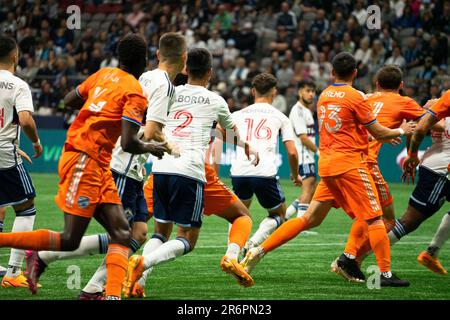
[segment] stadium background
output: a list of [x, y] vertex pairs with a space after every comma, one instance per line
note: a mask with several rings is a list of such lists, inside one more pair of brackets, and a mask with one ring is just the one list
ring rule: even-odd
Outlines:
[[[276, 108], [287, 114], [296, 101], [297, 83], [303, 79], [313, 80], [317, 85], [317, 94], [331, 82], [331, 59], [340, 51], [352, 52], [358, 61], [358, 75], [354, 85], [366, 93], [374, 90], [373, 76], [384, 63], [398, 64], [405, 72], [405, 93], [423, 105], [428, 99], [438, 97], [442, 91], [450, 87], [448, 71], [450, 60], [448, 48], [450, 33], [450, 0], [351, 1], [347, 0], [329, 1], [216, 1], [212, 0], [190, 1], [53, 1], [0, 0], [0, 33], [12, 35], [19, 41], [21, 56], [17, 74], [29, 83], [33, 93], [37, 120], [45, 149], [44, 156], [28, 169], [33, 172], [55, 172], [64, 136], [63, 130], [72, 122], [75, 114], [64, 106], [63, 97], [90, 74], [105, 66], [118, 66], [115, 51], [119, 38], [130, 31], [139, 32], [148, 39], [149, 58], [148, 69], [156, 68], [156, 50], [159, 36], [166, 31], [178, 31], [186, 36], [189, 48], [200, 47], [208, 48], [214, 56], [214, 73], [210, 88], [218, 92], [227, 100], [231, 111], [239, 110], [251, 103], [250, 86], [251, 79], [260, 72], [270, 72], [277, 76], [279, 93], [274, 102]], [[387, 181], [397, 181], [400, 174], [398, 159], [404, 148], [385, 146], [380, 163]], [[374, 4], [381, 8], [381, 30], [371, 30], [366, 27], [367, 7]], [[66, 7], [75, 4], [80, 8], [81, 29], [71, 30], [67, 28], [68, 15]], [[289, 178], [288, 166], [281, 164], [280, 177]], [[286, 165], [286, 154], [281, 150], [280, 160]], [[226, 160], [222, 173], [228, 175]], [[30, 145], [25, 142], [23, 149], [30, 151]]]
[[[358, 60], [359, 75], [354, 86], [366, 92], [373, 91], [373, 75], [385, 62], [401, 65], [405, 75], [405, 94], [412, 97], [422, 104], [450, 87], [449, 64], [450, 0], [347, 1], [288, 1], [285, 5], [278, 1], [217, 1], [213, 0], [183, 1], [56, 1], [0, 0], [0, 33], [12, 35], [18, 40], [21, 50], [20, 64], [17, 73], [30, 84], [33, 93], [38, 126], [45, 149], [42, 157], [29, 166], [38, 193], [37, 202], [38, 216], [36, 227], [61, 228], [63, 219], [53, 200], [57, 186], [56, 168], [67, 128], [73, 120], [74, 114], [65, 108], [61, 98], [89, 75], [101, 67], [117, 65], [115, 49], [121, 36], [130, 31], [142, 33], [149, 41], [149, 70], [156, 66], [155, 54], [159, 35], [167, 31], [181, 31], [187, 38], [190, 49], [197, 46], [209, 48], [214, 54], [214, 75], [210, 87], [226, 98], [232, 112], [251, 103], [249, 84], [252, 77], [261, 71], [272, 72], [279, 80], [279, 93], [273, 105], [286, 114], [296, 100], [297, 82], [308, 78], [316, 82], [319, 93], [330, 81], [330, 62], [334, 55], [343, 50], [354, 53]], [[414, 284], [407, 290], [369, 290], [364, 286], [351, 286], [327, 271], [330, 263], [342, 250], [351, 222], [344, 214], [333, 213], [318, 230], [320, 237], [299, 237], [266, 259], [255, 272], [256, 286], [247, 291], [234, 285], [229, 277], [221, 273], [218, 264], [226, 243], [226, 222], [214, 217], [207, 219], [195, 253], [156, 270], [148, 296], [152, 298], [203, 299], [299, 299], [449, 299], [449, 282], [420, 268], [414, 258], [429, 242], [442, 216], [437, 214], [412, 236], [408, 237], [393, 249], [394, 269]], [[57, 262], [42, 280], [43, 288], [36, 299], [74, 298], [78, 290], [65, 287], [68, 267], [79, 264], [82, 268], [82, 283], [86, 282], [103, 258], [93, 256], [82, 260]], [[400, 173], [397, 161], [404, 147], [383, 146], [381, 163], [383, 173], [389, 181], [399, 181]], [[412, 187], [390, 183], [398, 216], [405, 210]], [[381, 6], [382, 30], [369, 30], [366, 26], [367, 7], [372, 4]], [[66, 6], [77, 4], [81, 10], [81, 30], [67, 30]], [[29, 292], [1, 289], [1, 299], [30, 299]], [[285, 180], [281, 180], [288, 202], [295, 198], [300, 191]], [[256, 202], [251, 211], [257, 226], [266, 213]], [[10, 251], [1, 249], [0, 264], [6, 264]], [[89, 228], [89, 235], [103, 231], [94, 221]], [[12, 211], [8, 208], [6, 231], [11, 229]], [[198, 281], [191, 277], [193, 269], [202, 273], [202, 279]], [[31, 154], [30, 143], [24, 137], [22, 147]], [[288, 168], [285, 164], [280, 170], [281, 177], [287, 177]], [[447, 262], [450, 256], [447, 250], [442, 252], [442, 260]], [[364, 267], [374, 263], [372, 256]], [[450, 208], [447, 203], [441, 212]]]

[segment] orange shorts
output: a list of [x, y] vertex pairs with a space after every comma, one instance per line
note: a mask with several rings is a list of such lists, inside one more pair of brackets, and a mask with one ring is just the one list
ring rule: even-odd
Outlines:
[[378, 194], [380, 203], [382, 208], [384, 208], [393, 203], [393, 198], [390, 192], [388, 185], [384, 179], [377, 163], [368, 163], [368, 168], [377, 189]]
[[[238, 198], [217, 176], [214, 169], [210, 165], [206, 164], [205, 167], [205, 171], [207, 182], [204, 191], [204, 214], [208, 216], [217, 213], [221, 212], [232, 205]], [[151, 174], [144, 186], [144, 194], [147, 204], [149, 215], [153, 216], [153, 175]]]
[[336, 176], [322, 177], [313, 196], [313, 200], [322, 202], [327, 201], [333, 201], [333, 207], [342, 207], [345, 212], [352, 218], [368, 220], [381, 216], [382, 212], [379, 202], [375, 184], [367, 168], [357, 168]]
[[89, 218], [93, 217], [97, 205], [103, 203], [122, 204], [109, 167], [104, 167], [84, 153], [76, 151], [65, 151], [62, 155], [58, 167], [58, 173], [60, 178], [58, 194], [56, 195], [55, 200], [60, 209], [66, 213]]

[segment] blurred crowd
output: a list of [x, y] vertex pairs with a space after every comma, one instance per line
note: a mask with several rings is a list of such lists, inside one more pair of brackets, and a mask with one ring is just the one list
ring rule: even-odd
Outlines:
[[[250, 87], [251, 79], [260, 72], [269, 72], [277, 76], [279, 93], [274, 102], [275, 107], [286, 114], [296, 101], [297, 83], [306, 79], [313, 80], [317, 86], [318, 93], [331, 82], [331, 60], [338, 52], [347, 51], [355, 55], [358, 62], [358, 75], [354, 86], [368, 93], [374, 89], [374, 75], [380, 67], [386, 64], [395, 64], [403, 68], [405, 83], [404, 93], [424, 104], [428, 99], [436, 97], [445, 89], [450, 88], [449, 64], [450, 14], [450, 0], [345, 0], [327, 1], [323, 0], [267, 1], [246, 0], [224, 1], [207, 0], [155, 1], [56, 1], [0, 0], [0, 33], [12, 35], [17, 39], [21, 50], [21, 57], [17, 72], [32, 88], [38, 114], [65, 114], [62, 98], [70, 90], [101, 67], [117, 66], [116, 49], [119, 38], [131, 31], [140, 32], [148, 40], [149, 70], [157, 66], [156, 54], [159, 36], [168, 31], [179, 32], [186, 37], [189, 48], [202, 47], [209, 49], [213, 55], [214, 71], [211, 87], [226, 99], [232, 111], [240, 109], [251, 103]], [[71, 4], [78, 4], [81, 10], [81, 30], [68, 30], [66, 7]], [[381, 29], [367, 28], [367, 18], [372, 19], [367, 10], [373, 3], [381, 8]]]

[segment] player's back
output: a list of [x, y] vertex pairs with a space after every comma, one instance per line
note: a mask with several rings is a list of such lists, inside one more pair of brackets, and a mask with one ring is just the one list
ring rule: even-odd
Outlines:
[[175, 88], [175, 100], [169, 112], [164, 130], [164, 133], [168, 141], [175, 144], [179, 149], [180, 157], [175, 157], [167, 154], [160, 160], [155, 160], [152, 170], [155, 174], [178, 174], [206, 182], [205, 173], [205, 155], [211, 138], [213, 122], [218, 121], [224, 129], [231, 129], [234, 125], [231, 119], [231, 115], [227, 103], [223, 98], [202, 86], [187, 84]]
[[121, 123], [122, 119], [141, 125], [147, 104], [143, 91], [138, 81], [130, 74], [118, 68], [103, 68], [92, 75], [77, 88], [77, 93], [86, 101], [75, 120], [68, 130], [65, 150], [71, 150], [72, 149], [83, 152], [104, 165], [109, 165], [112, 155], [112, 151], [121, 133]]
[[0, 168], [8, 168], [20, 163], [21, 163], [21, 159], [17, 154], [17, 150], [19, 146], [20, 129], [19, 126], [18, 112], [23, 111], [28, 111], [33, 112], [33, 106], [31, 92], [26, 82], [6, 70], [0, 70]]
[[[416, 121], [425, 113], [424, 109], [412, 98], [392, 92], [377, 92], [373, 94], [367, 95], [367, 100], [372, 109], [375, 116], [380, 124], [391, 129], [399, 127], [405, 118], [408, 121]], [[369, 144], [369, 152], [368, 161], [371, 162], [376, 163], [382, 143], [374, 139]]]
[[325, 89], [321, 94], [318, 101], [318, 112], [320, 139], [319, 176], [332, 176], [341, 174], [358, 167], [363, 167], [368, 155], [368, 133], [364, 126], [370, 125], [376, 121], [367, 102], [366, 97], [363, 93], [346, 84], [334, 84]]
[[277, 174], [277, 152], [280, 130], [284, 141], [289, 140], [294, 140], [294, 136], [291, 124], [289, 118], [271, 105], [267, 103], [256, 103], [232, 114], [233, 120], [238, 129], [242, 139], [248, 142], [258, 151], [260, 158], [259, 164], [255, 166], [249, 161], [242, 148], [236, 148], [236, 158], [232, 160], [231, 173], [232, 176], [253, 176], [272, 177]]

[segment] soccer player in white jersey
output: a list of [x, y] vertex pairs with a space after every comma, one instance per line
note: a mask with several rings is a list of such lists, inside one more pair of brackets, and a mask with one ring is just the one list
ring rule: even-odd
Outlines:
[[[418, 182], [410, 198], [408, 207], [402, 217], [396, 221], [396, 225], [388, 234], [392, 246], [403, 237], [417, 229], [423, 222], [440, 210], [445, 201], [450, 201], [450, 176], [448, 170], [448, 166], [450, 162], [450, 116], [441, 120], [437, 124], [433, 126], [431, 133], [432, 139], [432, 147], [428, 148], [422, 157], [419, 167]], [[435, 242], [432, 242], [428, 250], [421, 253], [418, 258], [418, 262], [425, 266], [434, 272], [441, 274], [446, 274], [446, 270], [442, 266], [437, 258], [437, 254], [439, 249], [448, 238], [450, 226], [448, 215], [446, 213], [440, 227], [444, 230], [438, 234]]]
[[286, 211], [285, 198], [277, 177], [277, 150], [280, 130], [283, 143], [287, 151], [291, 175], [291, 179], [296, 186], [300, 186], [302, 182], [299, 172], [298, 155], [294, 140], [295, 136], [290, 121], [286, 116], [271, 105], [273, 99], [277, 93], [277, 82], [273, 74], [263, 73], [254, 78], [252, 82], [252, 94], [255, 98], [255, 103], [239, 111], [232, 114], [233, 120], [245, 141], [252, 144], [259, 154], [261, 160], [257, 166], [253, 166], [241, 148], [236, 150], [237, 154], [231, 165], [231, 174], [233, 189], [235, 193], [246, 206], [250, 207], [253, 195], [255, 195], [262, 207], [268, 211], [268, 216], [260, 224], [258, 229], [245, 245], [243, 253], [263, 242], [284, 220]]
[[314, 193], [316, 185], [316, 173], [315, 156], [318, 152], [318, 148], [316, 145], [316, 140], [315, 123], [312, 111], [315, 94], [315, 86], [314, 82], [307, 80], [301, 80], [298, 85], [298, 92], [299, 100], [292, 108], [289, 115], [290, 120], [296, 136], [295, 142], [299, 156], [299, 172], [302, 179], [302, 192], [297, 199], [294, 200], [286, 210], [286, 220], [295, 214], [300, 215], [304, 214], [308, 208]]
[[[184, 70], [187, 56], [186, 44], [183, 36], [173, 33], [166, 33], [160, 39], [157, 54], [159, 61], [157, 69], [143, 73], [139, 79], [141, 85], [147, 98], [148, 106], [145, 124], [137, 135], [142, 139], [162, 141], [166, 141], [162, 130], [168, 111], [173, 103], [175, 90], [172, 82], [178, 74]], [[148, 214], [147, 206], [143, 194], [144, 166], [150, 154], [134, 155], [126, 152], [120, 147], [120, 138], [113, 152], [111, 168], [127, 218], [132, 225], [131, 253], [135, 253], [146, 240], [148, 228], [146, 222]], [[106, 253], [109, 241], [107, 234], [84, 236], [78, 249], [70, 252], [48, 251], [42, 251], [38, 253], [40, 267], [44, 269], [51, 263], [57, 260], [78, 258], [89, 255]], [[79, 300], [93, 300], [102, 299], [104, 286], [106, 281], [106, 266], [104, 261], [80, 293]], [[160, 239], [159, 235], [155, 233], [150, 240], [148, 247], [152, 249], [160, 245], [158, 241], [152, 241], [153, 238]]]
[[177, 158], [171, 155], [155, 161], [152, 168], [154, 187], [153, 191], [155, 231], [166, 239], [170, 239], [173, 223], [177, 224], [177, 237], [162, 244], [155, 250], [141, 256], [134, 256], [130, 257], [127, 279], [124, 285], [124, 296], [129, 297], [136, 281], [141, 277], [144, 271], [161, 263], [170, 261], [193, 250], [201, 228], [204, 206], [205, 162], [205, 155], [211, 136], [211, 128], [215, 120], [225, 129], [231, 129], [235, 128], [227, 103], [220, 96], [206, 89], [212, 73], [211, 65], [212, 61], [211, 55], [206, 49], [196, 48], [189, 51], [186, 67], [188, 75], [188, 84], [176, 87], [176, 99], [170, 110], [165, 124], [164, 133], [169, 141], [178, 145], [181, 155]]
[[[0, 182], [0, 207], [12, 206], [16, 215], [12, 232], [29, 231], [33, 229], [36, 212], [34, 201], [36, 193], [31, 179], [23, 164], [22, 159], [18, 152], [20, 141], [20, 132], [21, 128], [33, 144], [34, 158], [38, 157], [42, 154], [43, 148], [40, 142], [36, 126], [32, 116], [34, 110], [31, 92], [28, 85], [22, 80], [14, 75], [19, 58], [19, 49], [14, 39], [8, 37], [0, 36]], [[2, 287], [29, 287], [26, 279], [22, 272], [21, 267], [25, 254], [23, 250], [12, 249], [7, 271], [2, 281]]]

